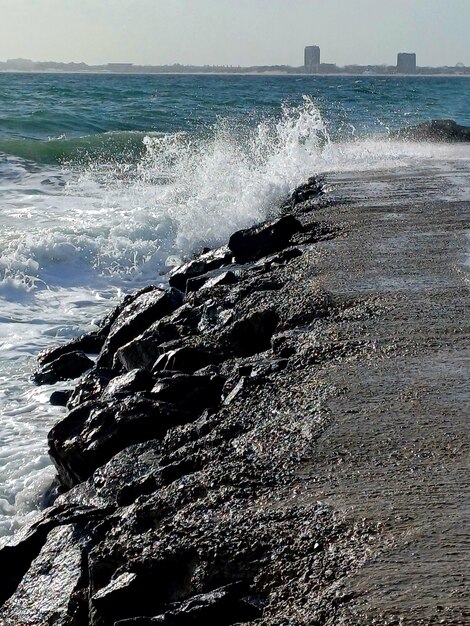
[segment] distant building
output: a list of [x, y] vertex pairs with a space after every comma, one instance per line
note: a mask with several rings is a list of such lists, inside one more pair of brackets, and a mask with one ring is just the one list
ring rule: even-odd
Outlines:
[[304, 53], [304, 66], [306, 73], [318, 73], [320, 66], [320, 48], [317, 46], [306, 46]]
[[403, 74], [412, 74], [416, 73], [417, 66], [416, 65], [416, 53], [398, 53], [397, 58], [397, 72]]

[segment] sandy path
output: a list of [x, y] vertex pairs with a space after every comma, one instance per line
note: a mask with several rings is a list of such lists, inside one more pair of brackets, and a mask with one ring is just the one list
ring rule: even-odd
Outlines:
[[[361, 595], [349, 606], [350, 619], [358, 623], [455, 624], [470, 623], [470, 592], [465, 577], [470, 569], [469, 540], [469, 476], [470, 272], [469, 257], [470, 201], [462, 200], [465, 191], [443, 174], [399, 171], [394, 175], [375, 173], [359, 184], [354, 176], [337, 177], [334, 182], [337, 193], [354, 199], [352, 203], [323, 210], [319, 217], [341, 222], [348, 235], [324, 245], [317, 266], [322, 287], [338, 296], [373, 299], [381, 313], [356, 322], [350, 320], [334, 326], [338, 339], [367, 344], [367, 358], [326, 365], [319, 374], [318, 384], [338, 390], [327, 404], [331, 423], [316, 444], [312, 462], [305, 472], [306, 487], [311, 496], [351, 515], [379, 521], [384, 525], [391, 543], [344, 584], [348, 590]], [[451, 198], [434, 199], [448, 192]], [[457, 172], [462, 182], [462, 165]]]

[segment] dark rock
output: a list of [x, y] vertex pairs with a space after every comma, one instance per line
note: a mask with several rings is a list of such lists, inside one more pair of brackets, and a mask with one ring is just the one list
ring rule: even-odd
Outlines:
[[264, 267], [264, 271], [269, 271], [273, 265], [286, 265], [289, 261], [302, 255], [302, 251], [297, 248], [288, 248], [277, 253], [263, 257], [255, 263], [255, 267]]
[[143, 391], [147, 391], [151, 389], [155, 381], [151, 374], [147, 370], [139, 369], [134, 369], [129, 372], [112, 379], [102, 394], [102, 400], [110, 400], [114, 398], [122, 398]]
[[209, 251], [201, 255], [196, 259], [174, 269], [169, 274], [169, 285], [175, 287], [182, 291], [186, 291], [186, 286], [189, 279], [206, 273], [231, 263], [232, 259], [232, 252], [225, 246], [218, 249]]
[[161, 458], [161, 446], [159, 440], [150, 440], [145, 442], [131, 445], [115, 455], [106, 463], [95, 470], [92, 476], [86, 481], [65, 492], [63, 488], [55, 501], [56, 508], [76, 508], [84, 506], [92, 506], [101, 510], [105, 509], [112, 511], [118, 506], [129, 504], [136, 498], [131, 499], [126, 503], [122, 501], [122, 493], [128, 493], [132, 494], [138, 490], [133, 485], [146, 484], [149, 478], [153, 477], [160, 464]]
[[331, 239], [338, 234], [338, 227], [334, 227], [329, 224], [317, 222], [311, 222], [306, 225], [292, 237], [291, 243], [297, 245], [305, 245]]
[[111, 326], [108, 336], [97, 361], [97, 367], [110, 367], [113, 363], [113, 358], [116, 350], [142, 333], [152, 324], [164, 316], [172, 312], [182, 304], [182, 294], [175, 290], [168, 292], [155, 287], [153, 290], [143, 294], [136, 298], [127, 306], [123, 308]]
[[153, 624], [161, 624], [165, 626], [199, 626], [203, 624], [213, 624], [219, 626], [228, 626], [238, 623], [250, 622], [261, 617], [262, 610], [248, 597], [242, 595], [245, 591], [244, 585], [231, 584], [217, 589], [207, 593], [195, 595], [183, 602], [177, 604], [163, 614], [152, 618], [144, 617], [122, 620], [116, 622], [115, 626], [149, 626]]
[[48, 349], [39, 353], [37, 360], [40, 365], [45, 365], [68, 353], [79, 351], [91, 354], [98, 354], [104, 344], [105, 336], [96, 331], [78, 337], [60, 346]]
[[187, 581], [192, 555], [175, 555], [165, 559], [157, 559], [138, 564], [132, 569], [125, 567], [120, 571], [115, 573], [105, 585], [100, 583], [97, 589], [93, 584], [94, 580], [93, 563], [95, 554], [90, 554], [92, 581], [92, 591], [90, 599], [90, 626], [113, 626], [117, 621], [142, 615], [156, 615], [162, 612], [166, 606], [180, 597], [188, 596]]
[[74, 389], [68, 401], [67, 406], [69, 409], [73, 409], [87, 401], [99, 398], [110, 381], [116, 375], [112, 370], [105, 368], [93, 368], [80, 379]]
[[293, 234], [302, 229], [301, 223], [292, 215], [287, 215], [274, 221], [247, 229], [238, 231], [231, 236], [229, 242], [229, 247], [238, 262], [254, 261], [262, 257], [287, 247]]
[[48, 384], [53, 384], [59, 381], [73, 379], [78, 377], [94, 366], [93, 361], [85, 355], [85, 353], [76, 351], [76, 352], [65, 353], [54, 360], [39, 367], [33, 374], [33, 380], [37, 385]]
[[228, 405], [232, 403], [241, 393], [245, 388], [249, 387], [251, 383], [246, 376], [242, 376], [231, 389], [229, 392], [228, 389], [226, 395], [224, 399], [224, 405]]
[[61, 390], [59, 391], [54, 391], [50, 397], [50, 401], [51, 405], [56, 406], [66, 406], [73, 392], [72, 390]]
[[[74, 607], [74, 596], [82, 584], [83, 574], [83, 547], [73, 524], [57, 527], [49, 532], [46, 542], [22, 579], [15, 592], [5, 603], [0, 610], [0, 623], [5, 625], [48, 624], [72, 624], [78, 621], [71, 621], [78, 616], [79, 609], [78, 602]], [[2, 578], [5, 572], [3, 569]]]
[[275, 335], [272, 337], [271, 342], [272, 349], [274, 354], [282, 359], [288, 358], [294, 354], [295, 354], [298, 341], [298, 332], [294, 331], [287, 331]]
[[118, 349], [115, 356], [115, 361], [119, 363], [125, 369], [129, 371], [136, 368], [151, 368], [155, 361], [165, 350], [161, 346], [170, 341], [174, 341], [179, 339], [179, 334], [178, 329], [174, 324], [169, 324], [165, 321], [161, 321], [154, 324], [146, 331], [128, 343]]
[[116, 454], [130, 445], [153, 439], [161, 439], [169, 427], [184, 423], [194, 416], [173, 406], [136, 394], [131, 397], [106, 403], [87, 402], [73, 410], [50, 431], [48, 438], [50, 455], [57, 468], [61, 483], [68, 488], [89, 478], [97, 468], [105, 464]]
[[234, 314], [232, 310], [226, 308], [226, 307], [211, 299], [204, 304], [200, 321], [198, 327], [199, 333], [206, 333], [217, 328], [222, 328], [233, 321]]
[[184, 373], [191, 374], [200, 369], [210, 364], [219, 362], [222, 358], [221, 356], [203, 349], [187, 346], [183, 346], [164, 353], [158, 358], [153, 367], [152, 372], [154, 373], [160, 370], [164, 370], [169, 369], [174, 370], [178, 370]]
[[198, 411], [209, 407], [216, 406], [220, 401], [221, 394], [223, 385], [225, 381], [225, 377], [214, 375], [192, 375], [181, 374], [159, 380], [152, 389], [152, 396], [161, 401], [176, 404], [189, 411], [194, 410]]
[[222, 345], [226, 346], [226, 349], [235, 356], [245, 357], [253, 355], [270, 349], [271, 338], [275, 331], [279, 320], [278, 314], [274, 310], [266, 309], [268, 310], [255, 311], [236, 321], [221, 333], [220, 340]]
[[324, 181], [321, 180], [314, 177], [310, 177], [306, 183], [298, 187], [292, 194], [290, 200], [288, 204], [293, 208], [298, 204], [305, 202], [324, 193]]
[[461, 142], [470, 142], [470, 127], [460, 125], [452, 120], [433, 120], [418, 125], [402, 129], [392, 134], [392, 138], [405, 139], [417, 141]]
[[[52, 528], [51, 524], [42, 522], [29, 528], [23, 529], [15, 534], [6, 545], [0, 549], [0, 566], [2, 573], [2, 583], [0, 586], [0, 607], [15, 591], [33, 561], [38, 555], [46, 540], [48, 532]], [[2, 612], [0, 608], [0, 619], [2, 616]]]
[[92, 354], [98, 354], [102, 348], [111, 327], [124, 308], [131, 304], [138, 297], [155, 289], [155, 286], [148, 286], [133, 294], [129, 294], [124, 298], [122, 303], [115, 307], [104, 319], [99, 322], [97, 330], [78, 337], [60, 346], [48, 349], [40, 353], [37, 358], [38, 362], [43, 365], [50, 362], [63, 355], [77, 350]]
[[263, 359], [255, 363], [250, 374], [251, 378], [264, 378], [270, 375], [281, 371], [285, 369], [288, 363], [288, 358], [282, 358], [280, 359]]
[[147, 474], [127, 483], [117, 494], [117, 503], [121, 506], [127, 506], [133, 503], [138, 497], [151, 494], [165, 486], [169, 485], [179, 479], [202, 469], [204, 465], [201, 458], [194, 457], [186, 457], [182, 460], [164, 465], [154, 465]]
[[205, 274], [188, 280], [186, 290], [188, 292], [196, 291], [200, 289], [210, 289], [217, 286], [234, 284], [238, 280], [236, 275], [231, 271], [226, 271], [215, 275], [211, 274]]

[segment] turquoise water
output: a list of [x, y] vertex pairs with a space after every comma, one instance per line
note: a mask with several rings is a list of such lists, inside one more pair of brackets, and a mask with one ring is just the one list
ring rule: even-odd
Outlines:
[[138, 149], [141, 134], [186, 132], [200, 134], [209, 132], [221, 117], [236, 125], [255, 125], [263, 119], [279, 117], [282, 104], [289, 107], [298, 106], [304, 96], [312, 97], [333, 137], [363, 136], [370, 133], [386, 134], [388, 128], [397, 128], [435, 118], [451, 118], [462, 124], [470, 124], [470, 81], [465, 77], [335, 77], [291, 76], [287, 77], [235, 76], [195, 76], [35, 74], [0, 74], [0, 151], [25, 157], [29, 150], [16, 139], [46, 142], [60, 138], [64, 146], [30, 148], [33, 160], [53, 161], [94, 145], [92, 141], [73, 142], [79, 138], [115, 133], [117, 148], [123, 149], [123, 137], [130, 133], [137, 133], [137, 140], [129, 139], [133, 149]]
[[452, 173], [458, 160], [458, 194], [467, 195], [469, 152], [468, 147], [391, 141], [389, 131], [435, 118], [449, 118], [470, 126], [470, 82], [468, 78], [423, 77], [201, 76], [145, 76], [0, 73], [0, 535], [9, 535], [38, 509], [41, 495], [54, 474], [46, 450], [46, 433], [62, 412], [48, 403], [51, 388], [34, 388], [29, 381], [37, 351], [78, 334], [104, 314], [124, 293], [150, 282], [165, 285], [167, 270], [202, 247], [220, 245], [235, 231], [271, 215], [294, 188], [311, 175], [346, 172], [360, 180], [365, 171], [410, 168]]

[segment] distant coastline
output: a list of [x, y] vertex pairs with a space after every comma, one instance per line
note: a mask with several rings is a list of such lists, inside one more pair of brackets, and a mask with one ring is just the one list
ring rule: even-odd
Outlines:
[[287, 75], [306, 76], [345, 76], [349, 75], [358, 76], [470, 76], [470, 67], [461, 65], [436, 67], [417, 67], [415, 73], [405, 74], [397, 72], [396, 66], [380, 65], [351, 65], [340, 67], [333, 64], [321, 64], [317, 72], [307, 72], [304, 66], [297, 67], [280, 65], [266, 66], [201, 66], [176, 64], [155, 66], [149, 65], [135, 65], [131, 63], [109, 63], [101, 65], [88, 65], [84, 63], [36, 62], [29, 59], [10, 59], [4, 62], [0, 62], [0, 73], [10, 72], [33, 73], [80, 73], [107, 74], [142, 74], [239, 75], [283, 76]]

